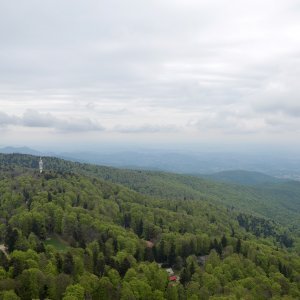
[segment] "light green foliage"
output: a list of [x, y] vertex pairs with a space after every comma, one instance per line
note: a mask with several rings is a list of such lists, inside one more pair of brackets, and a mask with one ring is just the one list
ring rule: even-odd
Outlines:
[[8, 290], [10, 291], [6, 291], [1, 294], [1, 299], [6, 300], [18, 300], [20, 299], [13, 290]]
[[[280, 223], [287, 210], [276, 216], [273, 210], [254, 214], [262, 193], [266, 196], [265, 205], [274, 198], [277, 209], [280, 201], [268, 185], [266, 189], [254, 187], [241, 187], [214, 183], [194, 177], [152, 172], [121, 170], [73, 163], [51, 158], [45, 158], [46, 171], [40, 175], [35, 169], [35, 157], [16, 155], [0, 156], [0, 239], [8, 248], [8, 257], [0, 250], [0, 299], [7, 299], [87, 299], [129, 300], [144, 299], [169, 300], [207, 299], [300, 299], [300, 261], [296, 246], [299, 241], [297, 226], [287, 228]], [[166, 267], [172, 267], [179, 281], [170, 282]], [[289, 185], [293, 199], [298, 187]], [[298, 211], [295, 204], [295, 213], [290, 215], [292, 221]], [[283, 198], [286, 190], [279, 193]], [[282, 185], [276, 192], [284, 190]], [[242, 210], [233, 209], [233, 205]], [[274, 217], [268, 220], [265, 216]]]
[[113, 285], [109, 279], [109, 278], [105, 276], [101, 278], [99, 282], [99, 293], [100, 299], [114, 299], [115, 291]]
[[138, 279], [134, 279], [129, 282], [130, 287], [133, 292], [134, 296], [138, 299], [144, 300], [151, 299], [152, 297], [152, 293], [150, 285], [145, 281], [143, 280]]
[[169, 286], [168, 284], [165, 294], [165, 298], [168, 300], [179, 300], [178, 294], [178, 290], [177, 286], [170, 284]]
[[67, 246], [67, 243], [65, 242], [60, 238], [56, 236], [52, 236], [54, 237], [49, 237], [48, 239], [44, 241], [45, 247], [46, 245], [50, 245], [52, 246], [57, 250], [62, 250], [60, 251], [66, 250]]
[[0, 280], [5, 279], [7, 277], [7, 273], [3, 267], [0, 267]]
[[121, 290], [121, 294], [120, 299], [123, 300], [135, 300], [136, 298], [133, 292], [129, 283], [127, 282], [123, 282], [123, 284]]
[[84, 288], [79, 284], [74, 284], [76, 285], [71, 285], [67, 287], [65, 294], [66, 295], [62, 298], [65, 300], [84, 300]]
[[93, 274], [87, 273], [86, 273], [82, 275], [79, 280], [80, 285], [84, 288], [86, 296], [89, 298], [95, 298], [97, 294], [97, 291], [99, 287], [99, 280], [97, 276]]
[[21, 286], [20, 289], [21, 290], [20, 295], [22, 295], [22, 299], [37, 299], [42, 291], [43, 287], [45, 283], [45, 277], [43, 273], [38, 269], [34, 268], [30, 268], [32, 269], [28, 269], [24, 270], [20, 276], [19, 281]]

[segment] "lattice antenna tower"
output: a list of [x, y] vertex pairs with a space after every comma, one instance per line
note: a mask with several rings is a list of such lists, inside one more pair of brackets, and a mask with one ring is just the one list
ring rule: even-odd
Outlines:
[[39, 165], [39, 170], [41, 174], [43, 171], [43, 162], [41, 157], [40, 156]]

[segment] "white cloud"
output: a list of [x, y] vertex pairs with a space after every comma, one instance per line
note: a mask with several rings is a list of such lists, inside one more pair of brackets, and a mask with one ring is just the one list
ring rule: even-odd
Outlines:
[[36, 128], [53, 128], [56, 132], [99, 131], [103, 130], [137, 134], [149, 132], [168, 135], [168, 130], [176, 128], [176, 132], [194, 137], [194, 130], [198, 130], [200, 136], [204, 130], [217, 138], [235, 134], [250, 133], [254, 136], [263, 132], [281, 135], [285, 133], [292, 137], [300, 126], [299, 88], [300, 64], [300, 6], [297, 0], [275, 1], [268, 0], [262, 1], [188, 0], [142, 1], [134, 0], [92, 1], [46, 0], [42, 3], [34, 0], [24, 2], [0, 0], [0, 112], [0, 126], [10, 126], [12, 132], [15, 125]]

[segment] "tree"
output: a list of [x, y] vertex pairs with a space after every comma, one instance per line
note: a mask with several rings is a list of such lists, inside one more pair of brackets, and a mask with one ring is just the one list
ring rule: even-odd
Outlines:
[[8, 290], [10, 291], [4, 291], [2, 294], [2, 298], [0, 299], [7, 300], [18, 300], [20, 299], [13, 290]]
[[213, 249], [214, 250], [211, 250], [209, 255], [206, 261], [206, 265], [211, 264], [213, 268], [219, 265], [220, 263], [220, 258], [217, 252]]
[[130, 262], [126, 256], [125, 259], [121, 262], [119, 270], [120, 272], [120, 274], [123, 278], [124, 276], [125, 275], [127, 271], [131, 266]]
[[93, 274], [87, 273], [85, 273], [85, 274], [81, 276], [79, 282], [82, 287], [83, 287], [85, 291], [85, 295], [86, 299], [93, 299], [97, 298], [97, 296], [99, 285], [99, 280], [97, 276]]
[[176, 257], [175, 246], [174, 242], [172, 241], [168, 257], [168, 262], [171, 267], [175, 262]]
[[31, 269], [24, 270], [20, 276], [19, 280], [20, 282], [20, 295], [22, 299], [35, 299], [40, 298], [40, 295], [43, 291], [43, 287], [45, 283], [45, 277], [41, 271], [35, 268], [31, 268]]
[[132, 280], [131, 279], [130, 284], [131, 288], [134, 294], [137, 299], [145, 300], [152, 299], [152, 293], [150, 285], [145, 281], [136, 278]]
[[178, 296], [178, 292], [177, 287], [178, 286], [168, 285], [167, 290], [166, 288], [165, 296], [167, 300], [179, 300]]
[[137, 273], [135, 269], [133, 268], [129, 268], [124, 277], [124, 281], [129, 282], [133, 279], [137, 277]]
[[241, 252], [241, 239], [239, 238], [236, 245], [236, 252], [239, 253]]
[[193, 296], [195, 299], [199, 299], [198, 296], [200, 296], [200, 292], [199, 294], [200, 288], [200, 284], [198, 282], [192, 281], [190, 282], [189, 282], [186, 289], [187, 293], [187, 298], [189, 299], [193, 299]]
[[84, 288], [79, 284], [75, 284], [67, 287], [65, 294], [63, 298], [65, 300], [75, 300], [73, 299], [79, 300], [83, 300], [85, 299], [84, 294]]
[[48, 190], [47, 197], [48, 202], [51, 202], [53, 198], [52, 197], [51, 191], [50, 193]]
[[146, 247], [144, 251], [144, 260], [151, 262], [153, 262], [154, 261], [154, 257], [152, 248], [150, 247]]
[[4, 252], [0, 250], [0, 266], [4, 266], [3, 267], [7, 272], [9, 267], [9, 262], [8, 258]]
[[225, 235], [225, 233], [222, 237], [221, 242], [222, 247], [225, 248], [227, 245], [227, 239]]
[[121, 298], [119, 299], [124, 300], [134, 300], [136, 299], [129, 283], [127, 282], [123, 282], [121, 290]]
[[15, 248], [16, 243], [19, 237], [19, 233], [17, 229], [14, 228], [14, 229], [9, 225], [8, 225], [6, 234], [5, 239], [5, 243], [7, 247], [9, 252], [12, 252]]
[[131, 214], [129, 213], [125, 213], [124, 216], [124, 226], [125, 228], [129, 228], [131, 225]]
[[62, 273], [60, 273], [55, 279], [54, 285], [56, 298], [61, 300], [66, 290], [67, 286], [69, 286], [72, 282], [72, 280], [70, 276], [66, 274]]
[[165, 300], [163, 292], [158, 290], [155, 290], [153, 293], [152, 299], [155, 300]]
[[74, 270], [74, 264], [73, 255], [68, 251], [65, 255], [63, 262], [62, 269], [64, 273], [69, 274], [73, 274]]
[[109, 278], [105, 276], [102, 276], [99, 282], [99, 293], [100, 299], [104, 299], [111, 300], [117, 299], [115, 297], [115, 292], [114, 287]]
[[137, 230], [137, 234], [139, 237], [143, 237], [142, 236], [144, 229], [144, 224], [142, 219], [141, 218], [138, 224]]
[[203, 275], [203, 281], [205, 288], [206, 286], [211, 295], [218, 293], [221, 291], [221, 285], [218, 279], [213, 275], [209, 274], [205, 272]]
[[61, 256], [57, 251], [55, 254], [55, 259], [56, 265], [58, 272], [61, 272], [63, 267], [63, 260]]
[[159, 247], [157, 253], [159, 263], [160, 262], [165, 262], [166, 258], [165, 251], [165, 243], [163, 239], [162, 239], [159, 244]]
[[190, 281], [191, 275], [186, 267], [184, 268], [183, 269], [180, 274], [180, 282], [184, 285], [188, 282]]
[[175, 263], [174, 268], [177, 270], [181, 270], [183, 266], [183, 260], [181, 256], [177, 256], [175, 260]]

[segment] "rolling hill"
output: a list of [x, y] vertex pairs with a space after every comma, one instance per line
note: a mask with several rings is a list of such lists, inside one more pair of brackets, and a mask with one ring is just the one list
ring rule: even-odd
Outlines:
[[251, 186], [256, 185], [270, 183], [279, 183], [285, 180], [282, 179], [267, 175], [263, 173], [251, 171], [239, 170], [230, 170], [228, 171], [224, 171], [203, 176], [207, 178], [212, 180], [226, 183], [230, 183], [243, 185], [247, 185]]
[[[18, 154], [4, 155], [0, 156], [0, 234], [1, 248], [6, 247], [6, 253], [0, 251], [0, 296], [4, 299], [112, 299], [168, 299], [238, 299], [242, 296], [251, 299], [284, 299], [297, 299], [300, 295], [300, 261], [297, 253], [298, 239], [294, 231], [283, 226], [278, 222], [257, 213], [250, 213], [252, 205], [246, 210], [229, 208], [230, 198], [234, 196], [242, 202], [245, 196], [261, 201], [249, 187], [216, 183], [201, 178], [164, 173], [125, 170], [75, 163], [51, 157], [44, 157], [45, 170], [41, 175], [38, 170], [38, 157]], [[293, 201], [297, 202], [298, 184], [293, 182], [276, 184], [277, 190], [273, 189], [272, 183], [261, 191], [283, 206], [279, 199], [288, 196], [290, 205], [285, 212], [291, 211]], [[175, 275], [169, 278], [166, 267], [174, 269]]]
[[[274, 179], [274, 183], [270, 183], [248, 186], [229, 183], [216, 182], [210, 179], [186, 175], [161, 172], [136, 170], [122, 169], [73, 162], [51, 157], [44, 157], [44, 164], [46, 169], [62, 172], [74, 172], [103, 179], [114, 183], [121, 184], [140, 193], [161, 198], [172, 199], [191, 199], [206, 200], [217, 205], [221, 205], [231, 209], [235, 209], [254, 214], [274, 220], [299, 232], [300, 226], [299, 222], [300, 216], [300, 182], [292, 181], [285, 181]], [[34, 156], [17, 154], [11, 155], [0, 155], [0, 163], [3, 165], [31, 168], [38, 168], [38, 158]], [[266, 176], [260, 176], [260, 178], [266, 178]]]

